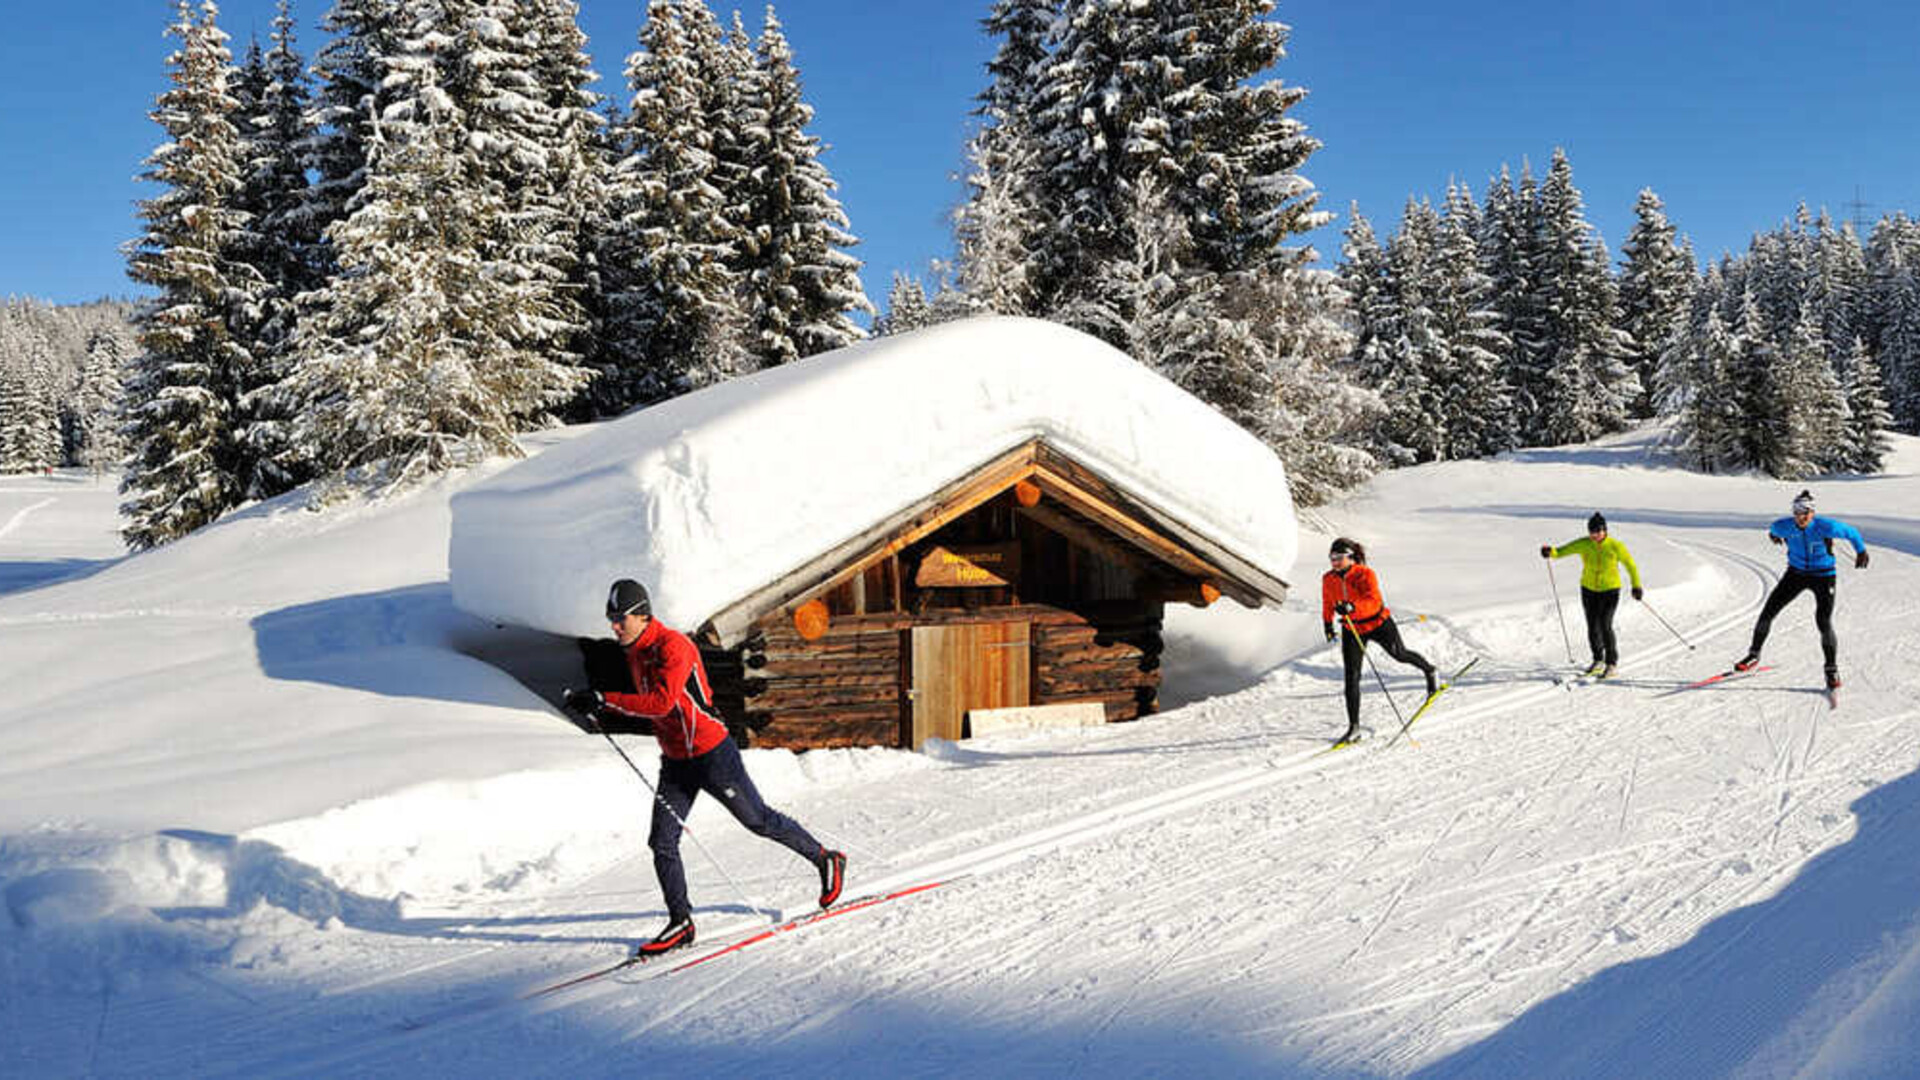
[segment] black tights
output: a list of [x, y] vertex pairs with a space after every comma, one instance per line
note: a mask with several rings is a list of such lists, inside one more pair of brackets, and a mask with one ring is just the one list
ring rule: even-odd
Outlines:
[[1811, 591], [1816, 599], [1815, 620], [1820, 636], [1826, 670], [1836, 670], [1837, 640], [1832, 623], [1836, 589], [1836, 575], [1816, 575], [1789, 568], [1778, 582], [1766, 601], [1753, 631], [1749, 652], [1757, 658], [1769, 634], [1774, 618], [1803, 591]]
[[1618, 646], [1613, 624], [1620, 597], [1620, 589], [1594, 590], [1582, 587], [1581, 596], [1591, 654], [1595, 662], [1616, 665], [1619, 661]]
[[1360, 635], [1359, 640], [1343, 628], [1341, 635], [1345, 682], [1345, 700], [1350, 727], [1358, 724], [1360, 689], [1364, 661], [1361, 641], [1376, 644], [1394, 660], [1417, 667], [1430, 678], [1436, 669], [1422, 655], [1406, 647], [1393, 620], [1389, 617], [1377, 627]]

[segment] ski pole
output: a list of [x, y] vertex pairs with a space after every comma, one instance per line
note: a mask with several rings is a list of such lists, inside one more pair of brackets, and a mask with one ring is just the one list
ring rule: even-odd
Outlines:
[[1375, 676], [1386, 699], [1396, 718], [1404, 728], [1405, 721], [1381, 674], [1368, 653], [1366, 642], [1355, 629], [1348, 615], [1342, 614], [1341, 618], [1348, 633], [1352, 634], [1359, 646], [1363, 660]]
[[1550, 589], [1552, 593], [1566, 650], [1567, 660], [1570, 665], [1575, 662], [1566, 623], [1552, 568], [1552, 559], [1546, 560], [1550, 584]]
[[1641, 604], [1655, 617], [1657, 621], [1686, 646], [1690, 650], [1694, 650], [1694, 645], [1669, 624], [1652, 606], [1642, 599]]
[[679, 825], [684, 834], [688, 836], [735, 890], [750, 911], [762, 911], [763, 906], [755, 902], [725, 868], [723, 864], [708, 850], [674, 807], [667, 803], [643, 772], [612, 736], [602, 727], [596, 714], [590, 711], [584, 714], [593, 725], [595, 731], [602, 735], [648, 790], [657, 804], [666, 810]]

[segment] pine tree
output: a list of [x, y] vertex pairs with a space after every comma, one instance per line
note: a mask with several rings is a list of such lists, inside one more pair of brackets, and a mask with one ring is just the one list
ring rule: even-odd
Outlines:
[[308, 93], [304, 64], [294, 45], [294, 23], [289, 0], [281, 0], [273, 23], [272, 48], [264, 55], [251, 48], [243, 73], [236, 124], [241, 134], [247, 176], [233, 203], [249, 217], [237, 258], [253, 269], [263, 283], [256, 312], [237, 330], [255, 363], [241, 391], [242, 438], [248, 452], [247, 488], [250, 498], [267, 497], [289, 489], [310, 476], [305, 460], [286, 443], [286, 415], [275, 411], [270, 388], [289, 371], [288, 343], [296, 323], [299, 297], [319, 284], [319, 235], [313, 231], [312, 209], [302, 155], [311, 138], [307, 125]]
[[1539, 372], [1542, 376], [1538, 433], [1551, 445], [1582, 442], [1625, 427], [1628, 403], [1638, 391], [1638, 381], [1622, 360], [1633, 343], [1618, 327], [1616, 291], [1607, 269], [1608, 259], [1584, 218], [1580, 194], [1573, 184], [1570, 164], [1564, 152], [1556, 150], [1548, 178], [1539, 191], [1542, 248], [1535, 302], [1543, 317]]
[[1544, 260], [1538, 188], [1525, 162], [1517, 188], [1506, 166], [1489, 183], [1482, 216], [1481, 253], [1483, 268], [1490, 279], [1494, 316], [1491, 327], [1509, 342], [1504, 373], [1510, 392], [1516, 446], [1545, 442], [1546, 354], [1550, 333], [1541, 304], [1540, 282]]
[[1872, 292], [1867, 306], [1868, 341], [1885, 378], [1885, 390], [1896, 429], [1920, 435], [1920, 225], [1898, 214], [1883, 220], [1874, 230], [1868, 256]]
[[1700, 469], [1711, 472], [1745, 465], [1745, 451], [1741, 444], [1743, 421], [1738, 389], [1733, 380], [1740, 360], [1740, 346], [1715, 308], [1708, 307], [1701, 333], [1688, 337], [1690, 379], [1674, 382], [1688, 387], [1689, 393], [1675, 402], [1676, 436], [1683, 453]]
[[742, 318], [735, 299], [736, 279], [727, 266], [738, 231], [728, 215], [728, 195], [715, 184], [718, 165], [702, 105], [701, 70], [683, 27], [682, 2], [651, 0], [639, 50], [628, 59], [627, 77], [634, 96], [619, 138], [631, 151], [613, 172], [609, 187], [609, 231], [599, 256], [607, 287], [607, 345], [612, 365], [596, 391], [605, 411], [658, 400], [744, 372], [751, 360], [742, 343]]
[[1034, 122], [1039, 110], [1050, 36], [1059, 16], [1060, 0], [995, 0], [983, 25], [988, 35], [1002, 40], [995, 56], [986, 66], [991, 79], [977, 110], [984, 126], [967, 142], [968, 197], [954, 215], [959, 285], [986, 310], [1004, 314], [1033, 314], [1039, 302], [1034, 281], [1036, 250], [1045, 227], [1042, 208], [1042, 148]]
[[149, 156], [144, 179], [162, 186], [162, 194], [139, 204], [145, 233], [128, 247], [130, 277], [158, 291], [138, 315], [141, 356], [129, 385], [129, 420], [123, 431], [132, 455], [122, 482], [123, 539], [136, 550], [167, 542], [210, 522], [247, 497], [246, 454], [240, 440], [238, 400], [253, 361], [233, 333], [236, 314], [254, 294], [259, 278], [232, 257], [245, 216], [230, 205], [245, 180], [240, 139], [231, 119], [238, 102], [227, 92], [231, 60], [212, 0], [201, 4], [198, 19], [186, 0], [178, 0], [168, 35], [180, 38], [180, 48], [168, 58], [172, 87], [160, 95], [151, 116], [166, 131], [168, 139]]
[[1339, 493], [1365, 482], [1378, 469], [1378, 462], [1364, 447], [1387, 411], [1377, 394], [1359, 385], [1349, 371], [1354, 348], [1343, 286], [1330, 271], [1301, 268], [1254, 276], [1239, 299], [1264, 343], [1273, 369], [1274, 401], [1264, 437], [1285, 463], [1292, 497], [1301, 506], [1321, 505]]
[[844, 251], [858, 242], [834, 193], [837, 186], [819, 158], [822, 145], [805, 131], [814, 114], [802, 97], [799, 75], [778, 20], [769, 7], [756, 53], [756, 75], [747, 104], [756, 122], [751, 132], [750, 167], [743, 181], [746, 191], [746, 229], [735, 264], [745, 290], [749, 340], [760, 366], [779, 364], [851, 344], [864, 336], [849, 312], [874, 313], [858, 277], [861, 262]]
[[1839, 373], [1846, 404], [1847, 420], [1838, 442], [1840, 450], [1836, 467], [1854, 472], [1869, 474], [1881, 472], [1892, 447], [1886, 433], [1892, 426], [1892, 415], [1886, 401], [1879, 368], [1862, 340], [1855, 338], [1846, 354]]
[[1435, 282], [1431, 301], [1434, 333], [1444, 344], [1445, 356], [1439, 365], [1443, 381], [1435, 401], [1442, 427], [1449, 434], [1442, 456], [1453, 460], [1499, 453], [1515, 446], [1511, 394], [1501, 367], [1510, 343], [1497, 328], [1498, 314], [1493, 305], [1491, 280], [1481, 267], [1476, 237], [1481, 223], [1469, 192], [1462, 186], [1450, 188], [1430, 265]]
[[1783, 436], [1773, 455], [1762, 462], [1770, 474], [1785, 479], [1802, 479], [1839, 466], [1847, 416], [1847, 404], [1826, 352], [1816, 314], [1810, 308], [1796, 321], [1783, 344], [1775, 351], [1773, 385], [1777, 396], [1772, 409]]
[[81, 437], [75, 462], [96, 475], [118, 468], [125, 450], [117, 432], [123, 393], [123, 376], [134, 354], [131, 344], [117, 328], [100, 326], [88, 335], [85, 357], [75, 395], [75, 405]]
[[1643, 388], [1629, 404], [1628, 415], [1642, 418], [1654, 415], [1653, 399], [1660, 359], [1674, 343], [1675, 335], [1684, 332], [1697, 272], [1676, 240], [1676, 229], [1668, 222], [1660, 197], [1650, 189], [1642, 189], [1635, 204], [1635, 223], [1622, 247], [1623, 261], [1618, 287], [1621, 326], [1632, 342], [1624, 362]]
[[[302, 163], [313, 175], [303, 214], [305, 226], [314, 236], [324, 238], [331, 226], [348, 215], [352, 201], [367, 181], [365, 172], [375, 121], [382, 117], [392, 97], [383, 86], [389, 56], [398, 52], [404, 25], [403, 0], [336, 0], [320, 25], [329, 37], [314, 55], [312, 72], [315, 83], [312, 107], [306, 119], [307, 141], [302, 148]], [[331, 246], [323, 242], [316, 254], [314, 271], [324, 279], [336, 273]]]
[[875, 322], [875, 336], [888, 336], [908, 332], [931, 325], [935, 322], [923, 287], [917, 278], [895, 271], [885, 314]]
[[352, 215], [328, 230], [342, 272], [325, 307], [303, 323], [294, 343], [299, 365], [284, 385], [302, 405], [293, 428], [297, 444], [320, 448], [322, 467], [375, 487], [397, 485], [492, 454], [519, 455], [514, 433], [528, 409], [554, 406], [578, 388], [566, 368], [526, 364], [509, 319], [524, 310], [514, 282], [499, 279], [484, 252], [505, 212], [498, 192], [470, 183], [467, 126], [453, 97], [441, 85], [435, 54], [443, 40], [429, 14], [408, 47], [387, 57], [389, 105], [372, 133], [366, 187]]

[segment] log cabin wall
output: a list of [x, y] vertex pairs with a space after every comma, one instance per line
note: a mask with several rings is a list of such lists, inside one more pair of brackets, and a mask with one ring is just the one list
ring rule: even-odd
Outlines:
[[[830, 616], [825, 633], [811, 641], [800, 635], [789, 608], [765, 615], [742, 645], [731, 650], [704, 649], [715, 699], [737, 739], [761, 747], [809, 748], [910, 745], [910, 641], [912, 628], [973, 623], [1025, 623], [1029, 628], [1031, 705], [1099, 701], [1109, 722], [1132, 720], [1155, 711], [1159, 695], [1163, 603], [1140, 568], [1018, 516], [1010, 498], [996, 498], [928, 538], [817, 595]], [[1016, 586], [981, 588], [916, 588], [913, 583], [917, 563], [935, 546], [1018, 541], [1022, 566]]]

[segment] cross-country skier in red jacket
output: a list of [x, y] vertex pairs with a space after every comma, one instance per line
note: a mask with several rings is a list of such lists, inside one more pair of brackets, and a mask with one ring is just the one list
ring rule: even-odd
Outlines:
[[1376, 573], [1366, 564], [1366, 552], [1360, 543], [1341, 536], [1332, 542], [1329, 553], [1331, 568], [1322, 577], [1324, 631], [1329, 642], [1341, 639], [1345, 682], [1345, 698], [1349, 727], [1337, 743], [1348, 743], [1357, 738], [1364, 644], [1375, 643], [1393, 659], [1419, 668], [1424, 674], [1429, 697], [1438, 688], [1435, 667], [1418, 653], [1406, 648], [1383, 597]]
[[841, 895], [846, 859], [841, 852], [827, 850], [797, 822], [766, 805], [745, 770], [743, 761], [725, 726], [716, 718], [704, 665], [697, 648], [687, 636], [651, 619], [649, 594], [638, 582], [623, 578], [612, 585], [605, 612], [631, 672], [635, 692], [566, 691], [566, 705], [587, 715], [601, 731], [655, 734], [662, 754], [648, 842], [668, 912], [668, 926], [635, 951], [646, 957], [694, 943], [695, 933], [679, 846], [684, 820], [700, 790], [710, 792], [750, 831], [780, 843], [815, 865], [821, 879], [820, 907], [829, 907]]

